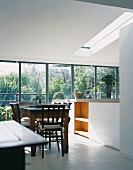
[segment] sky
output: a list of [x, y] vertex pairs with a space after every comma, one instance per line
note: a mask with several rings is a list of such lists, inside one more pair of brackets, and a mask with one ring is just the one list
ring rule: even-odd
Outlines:
[[18, 63], [7, 63], [1, 62], [0, 65], [0, 74], [5, 74], [5, 75], [10, 73], [11, 72], [18, 72]]

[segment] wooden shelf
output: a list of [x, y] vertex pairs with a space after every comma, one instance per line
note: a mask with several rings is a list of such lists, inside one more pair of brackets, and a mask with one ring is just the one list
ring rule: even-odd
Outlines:
[[88, 119], [86, 118], [75, 118], [75, 120], [79, 121], [88, 122]]

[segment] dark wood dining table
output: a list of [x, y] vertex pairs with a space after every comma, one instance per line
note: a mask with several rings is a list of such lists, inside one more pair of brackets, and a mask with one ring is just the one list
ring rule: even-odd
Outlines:
[[[30, 118], [30, 129], [34, 131], [35, 131], [35, 121], [37, 118], [41, 118], [42, 116], [42, 111], [41, 107], [29, 106], [20, 106], [20, 112], [22, 117], [25, 117], [26, 116]], [[68, 144], [68, 127], [70, 119], [69, 116], [69, 110], [71, 109], [66, 107], [65, 110], [65, 114], [64, 118], [65, 116], [64, 129], [64, 153], [68, 153], [68, 149], [69, 145]], [[31, 146], [31, 156], [35, 156], [36, 148], [35, 146]], [[50, 104], [52, 108], [52, 105], [56, 105], [54, 104]], [[44, 117], [45, 119], [45, 116]]]

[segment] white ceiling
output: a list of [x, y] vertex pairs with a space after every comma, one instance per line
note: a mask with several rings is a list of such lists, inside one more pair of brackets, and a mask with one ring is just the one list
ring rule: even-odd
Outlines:
[[133, 11], [131, 10], [122, 8], [100, 5], [90, 3], [71, 0], [11, 0], [4, 0], [0, 2], [0, 60], [30, 61], [39, 62], [64, 63], [75, 64], [106, 65], [110, 65], [119, 66], [119, 45], [118, 40], [113, 43], [97, 53], [89, 57], [79, 56], [72, 55], [76, 51], [87, 42], [108, 25], [114, 20], [122, 14], [127, 11]]

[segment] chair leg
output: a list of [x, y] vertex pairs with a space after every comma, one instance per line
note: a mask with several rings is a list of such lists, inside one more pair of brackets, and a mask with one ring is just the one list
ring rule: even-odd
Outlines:
[[62, 152], [62, 156], [64, 156], [64, 149], [63, 136], [63, 132], [61, 130], [61, 142]]
[[42, 145], [42, 158], [44, 158], [44, 145]]
[[51, 132], [49, 130], [49, 149], [51, 149]]
[[57, 143], [58, 151], [60, 151], [59, 143], [57, 131], [56, 132], [56, 139]]

